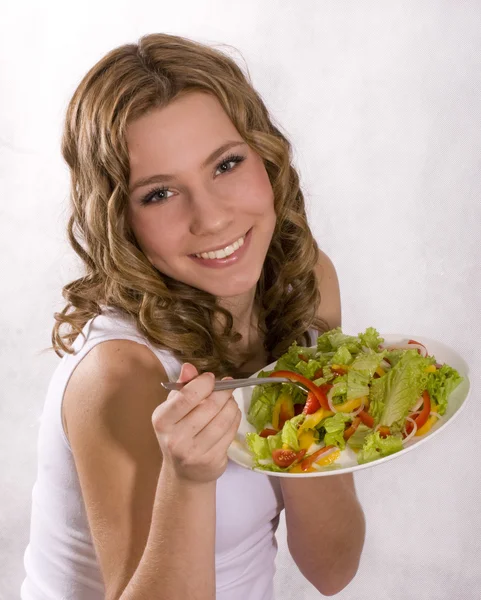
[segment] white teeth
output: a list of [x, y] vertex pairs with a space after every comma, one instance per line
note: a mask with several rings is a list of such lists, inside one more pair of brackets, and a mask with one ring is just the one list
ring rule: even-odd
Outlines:
[[244, 244], [245, 235], [231, 245], [223, 249], [215, 251], [206, 252], [199, 254], [195, 254], [195, 256], [205, 259], [214, 259], [214, 258], [218, 259], [226, 257], [232, 254], [237, 250]]

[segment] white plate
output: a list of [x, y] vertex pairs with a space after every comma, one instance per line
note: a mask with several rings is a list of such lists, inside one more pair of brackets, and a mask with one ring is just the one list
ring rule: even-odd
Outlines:
[[[399, 334], [380, 334], [384, 341], [382, 345], [393, 345], [413, 339], [426, 346], [429, 355], [434, 356], [438, 363], [445, 363], [457, 370], [464, 379], [448, 397], [448, 405], [445, 413], [425, 436], [412, 436], [401, 451], [365, 464], [359, 465], [357, 461], [357, 455], [348, 445], [334, 464], [341, 465], [339, 469], [305, 473], [293, 473], [266, 471], [253, 466], [253, 459], [246, 442], [245, 437], [246, 433], [256, 431], [246, 418], [250, 405], [251, 397], [254, 387], [247, 387], [234, 390], [233, 395], [242, 412], [242, 419], [236, 436], [227, 452], [229, 458], [241, 466], [270, 476], [285, 477], [312, 477], [343, 474], [374, 466], [401, 456], [430, 439], [441, 431], [457, 417], [464, 406], [469, 395], [470, 389], [468, 364], [455, 350], [440, 342], [423, 336]], [[276, 361], [260, 370], [273, 370]], [[259, 371], [250, 377], [256, 378]]]

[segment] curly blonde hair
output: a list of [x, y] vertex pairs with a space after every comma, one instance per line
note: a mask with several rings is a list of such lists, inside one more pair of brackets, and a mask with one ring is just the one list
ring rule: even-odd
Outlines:
[[[182, 37], [164, 34], [151, 34], [141, 38], [138, 44], [126, 44], [110, 52], [87, 73], [76, 90], [68, 106], [62, 142], [62, 154], [70, 169], [71, 181], [71, 212], [68, 224], [68, 237], [73, 248], [84, 263], [85, 275], [63, 287], [63, 296], [67, 303], [61, 313], [56, 313], [52, 336], [53, 348], [59, 356], [72, 352], [72, 344], [88, 320], [101, 313], [101, 306], [112, 306], [133, 317], [140, 332], [153, 344], [169, 351], [182, 362], [191, 362], [201, 371], [213, 371], [217, 376], [238, 375], [240, 365], [252, 356], [234, 349], [243, 336], [233, 329], [233, 317], [211, 294], [173, 279], [158, 271], [143, 254], [127, 222], [129, 158], [125, 135], [128, 124], [151, 109], [163, 107], [182, 94], [200, 90], [215, 95], [246, 143], [262, 157], [273, 189], [277, 220], [273, 236], [256, 289], [255, 302], [259, 310], [259, 328], [267, 355], [274, 360], [284, 353], [293, 341], [305, 346], [309, 343], [308, 328], [313, 326], [320, 331], [328, 330], [327, 323], [316, 317], [320, 300], [315, 269], [320, 252], [308, 224], [298, 175], [291, 163], [291, 145], [284, 135], [275, 127], [261, 98], [237, 64], [221, 51]], [[222, 317], [223, 332], [213, 332], [212, 323]], [[64, 324], [69, 329], [61, 334]]]

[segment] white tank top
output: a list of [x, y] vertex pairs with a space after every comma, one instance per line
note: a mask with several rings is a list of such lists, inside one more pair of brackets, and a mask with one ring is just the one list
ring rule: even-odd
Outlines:
[[[29, 543], [24, 554], [26, 576], [21, 587], [21, 600], [104, 600], [104, 587], [89, 528], [85, 508], [71, 448], [63, 428], [61, 413], [62, 400], [68, 380], [81, 359], [98, 343], [115, 339], [129, 339], [148, 346], [161, 361], [170, 381], [177, 381], [182, 365], [170, 352], [156, 348], [138, 331], [134, 321], [112, 308], [106, 308], [100, 315], [89, 321], [83, 329], [86, 339], [79, 335], [74, 343], [74, 354], [64, 356], [54, 373], [49, 385], [40, 424], [37, 452], [38, 460], [37, 476], [32, 492], [32, 505]], [[275, 533], [284, 504], [278, 478], [247, 470], [229, 460], [226, 470], [217, 481], [216, 537], [215, 552], [216, 580], [216, 600], [274, 600], [273, 583], [277, 545]], [[315, 340], [316, 332], [311, 331], [311, 339]]]

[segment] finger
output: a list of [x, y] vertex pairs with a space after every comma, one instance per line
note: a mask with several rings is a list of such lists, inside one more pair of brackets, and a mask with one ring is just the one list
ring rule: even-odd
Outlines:
[[[215, 376], [211, 373], [204, 373], [194, 377], [179, 391], [174, 391], [170, 393], [163, 405], [164, 414], [168, 413], [170, 422], [176, 424], [187, 415], [212, 393], [215, 382]], [[187, 369], [184, 373], [186, 379], [189, 375]]]
[[226, 454], [229, 447], [231, 445], [237, 434], [240, 423], [242, 418], [242, 414], [240, 410], [239, 410], [234, 413], [234, 418], [230, 426], [224, 431], [222, 435], [218, 440], [212, 447], [208, 452], [212, 457], [221, 455]]
[[199, 434], [216, 416], [222, 410], [232, 397], [232, 390], [224, 390], [222, 391], [213, 392], [184, 417], [181, 421], [183, 435], [190, 439]]
[[181, 371], [178, 379], [177, 380], [178, 383], [186, 383], [190, 381], [194, 378], [199, 374], [196, 367], [190, 363], [187, 362], [182, 364]]
[[237, 414], [240, 411], [237, 404], [231, 395], [227, 401], [219, 412], [213, 416], [209, 422], [205, 426], [195, 437], [194, 443], [204, 452], [206, 452], [218, 443], [230, 429]]

